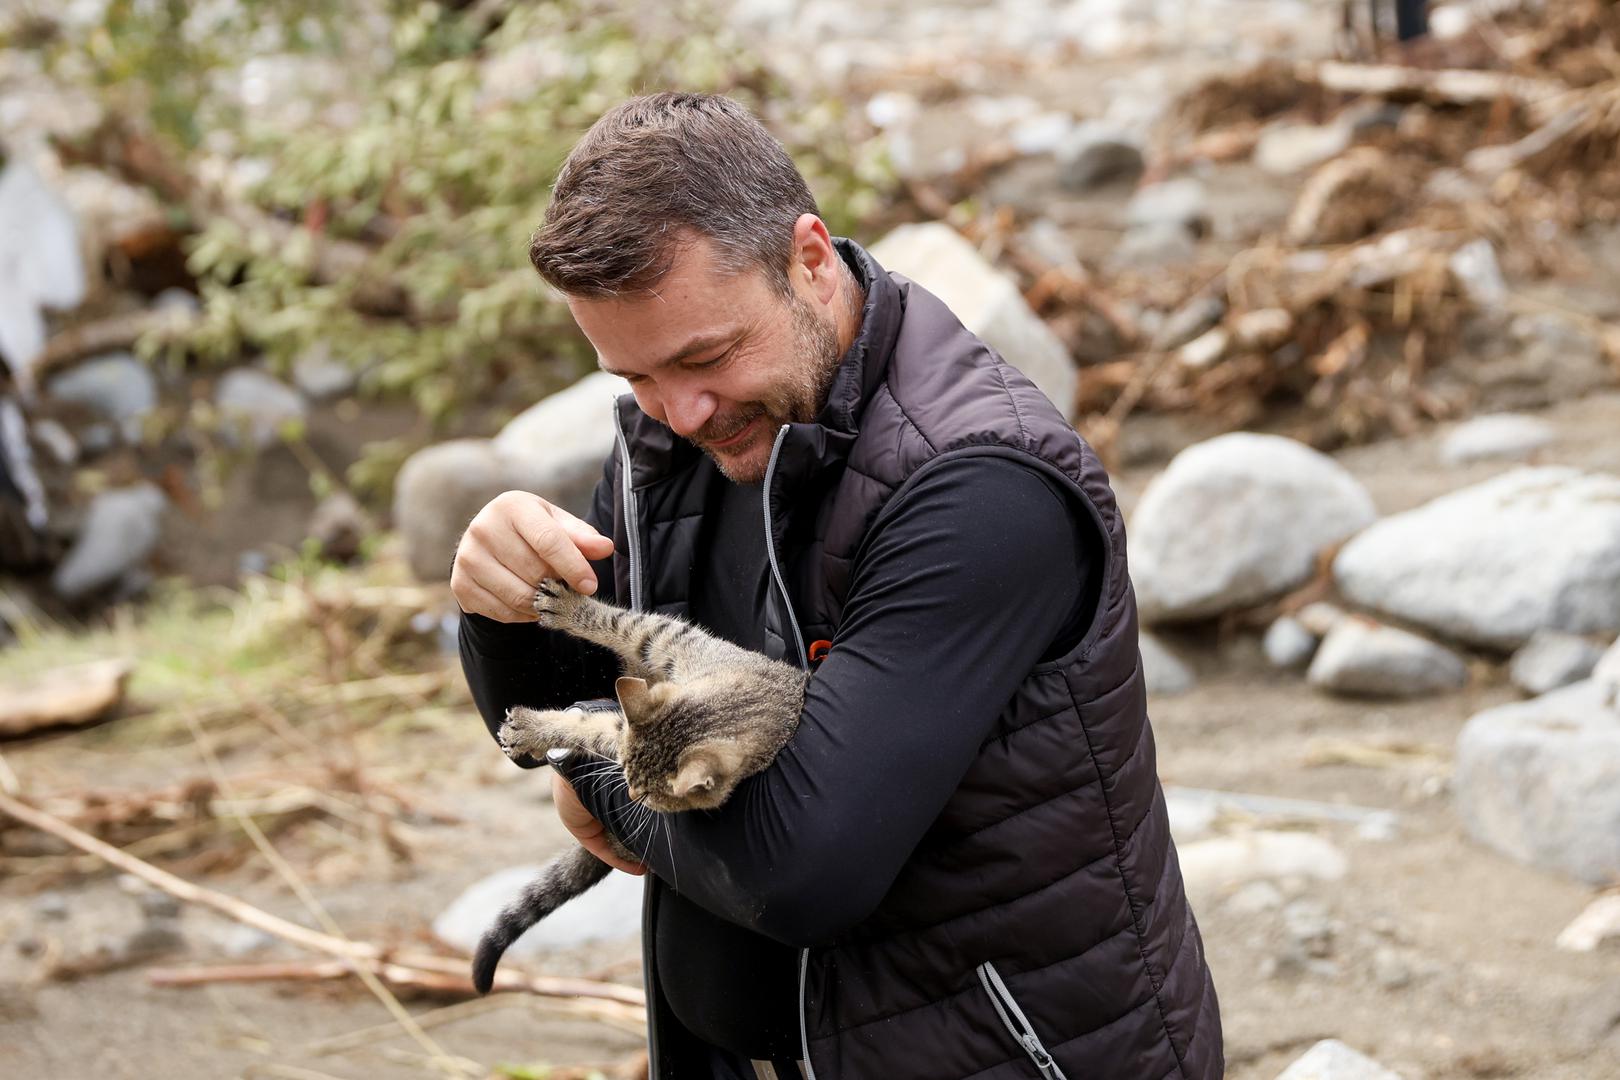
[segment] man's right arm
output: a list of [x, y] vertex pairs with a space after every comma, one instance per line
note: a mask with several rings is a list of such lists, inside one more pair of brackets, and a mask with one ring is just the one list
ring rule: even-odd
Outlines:
[[[561, 577], [582, 591], [594, 580], [594, 595], [610, 603], [614, 600], [611, 541], [600, 533], [611, 524], [611, 467], [597, 486], [590, 511], [580, 520], [532, 495], [509, 491], [491, 502], [476, 517], [458, 547], [451, 588], [462, 608], [459, 638], [460, 658], [472, 697], [493, 737], [511, 705], [535, 708], [565, 707], [577, 701], [610, 696], [619, 665], [611, 652], [557, 631], [540, 628], [527, 604], [535, 583], [542, 577]], [[526, 758], [518, 763], [532, 768], [541, 762]]]

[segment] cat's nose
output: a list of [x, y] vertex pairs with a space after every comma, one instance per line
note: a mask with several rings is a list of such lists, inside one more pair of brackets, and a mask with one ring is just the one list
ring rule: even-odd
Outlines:
[[632, 801], [640, 801], [641, 793], [635, 785], [631, 784], [627, 784], [627, 794]]

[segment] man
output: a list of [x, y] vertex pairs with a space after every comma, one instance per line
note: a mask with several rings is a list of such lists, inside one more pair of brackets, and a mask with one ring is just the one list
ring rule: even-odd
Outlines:
[[[621, 104], [598, 121], [569, 155], [530, 255], [540, 273], [562, 292], [604, 369], [625, 375], [634, 393], [618, 401], [619, 442], [585, 521], [527, 493], [504, 493], [477, 515], [461, 542], [451, 583], [465, 611], [461, 654], [476, 703], [493, 731], [511, 703], [551, 708], [610, 695], [616, 664], [603, 651], [530, 625], [533, 583], [553, 575], [622, 605], [681, 614], [736, 642], [814, 669], [798, 733], [768, 769], [744, 782], [720, 810], [669, 815], [667, 832], [633, 846], [649, 870], [643, 935], [652, 1075], [659, 1078], [811, 1076], [824, 1080], [1218, 1077], [1223, 1069], [1218, 1006], [1174, 854], [1154, 764], [1121, 521], [1101, 467], [1058, 410], [921, 288], [885, 272], [856, 244], [829, 236], [807, 187], [780, 145], [739, 105], [721, 97], [665, 93]], [[560, 815], [583, 844], [610, 862], [601, 824], [624, 819], [625, 794], [589, 762], [560, 758], [553, 782]]]

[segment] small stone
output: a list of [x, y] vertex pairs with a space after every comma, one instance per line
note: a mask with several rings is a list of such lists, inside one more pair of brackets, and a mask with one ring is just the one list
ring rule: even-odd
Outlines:
[[1459, 689], [1468, 683], [1467, 665], [1454, 652], [1414, 634], [1361, 617], [1341, 620], [1323, 640], [1306, 675], [1312, 686], [1339, 693], [1380, 697], [1413, 697]]
[[1197, 840], [1178, 847], [1187, 890], [1196, 903], [1228, 893], [1252, 881], [1269, 880], [1284, 888], [1297, 888], [1301, 882], [1341, 880], [1349, 868], [1345, 855], [1328, 840], [1306, 831], [1256, 830], [1248, 832]]
[[337, 491], [323, 499], [312, 512], [307, 534], [320, 544], [322, 557], [331, 561], [345, 563], [353, 561], [358, 555], [362, 541], [373, 531], [369, 517], [349, 492]]
[[1174, 223], [1162, 223], [1131, 228], [1127, 231], [1109, 257], [1110, 264], [1116, 268], [1148, 269], [1193, 261], [1197, 254], [1196, 238], [1186, 228]]
[[177, 919], [181, 911], [180, 901], [175, 897], [165, 892], [153, 888], [136, 894], [136, 901], [143, 914], [150, 920]]
[[1206, 368], [1220, 360], [1226, 353], [1230, 344], [1230, 334], [1224, 327], [1216, 326], [1192, 341], [1181, 347], [1177, 354], [1177, 360], [1182, 366], [1195, 370]]
[[307, 414], [307, 406], [298, 391], [263, 372], [250, 368], [236, 368], [226, 373], [216, 388], [215, 401], [224, 421], [222, 434], [228, 443], [264, 449], [277, 440], [284, 424], [303, 419]]
[[1453, 253], [1448, 262], [1453, 275], [1461, 284], [1468, 299], [1484, 309], [1504, 303], [1508, 299], [1509, 290], [1490, 241], [1480, 238], [1462, 246]]
[[162, 519], [167, 503], [161, 491], [153, 485], [143, 483], [131, 487], [101, 492], [90, 503], [78, 536], [52, 576], [52, 586], [57, 595], [68, 601], [77, 601], [95, 591], [112, 585], [146, 559], [155, 548], [161, 535]]
[[45, 418], [32, 423], [31, 431], [36, 440], [47, 449], [58, 464], [71, 466], [79, 461], [80, 453], [79, 444], [62, 424], [53, 419]]
[[1283, 923], [1290, 942], [1309, 958], [1322, 959], [1332, 955], [1336, 928], [1328, 910], [1322, 902], [1312, 899], [1300, 899], [1289, 904], [1283, 911]]
[[1254, 150], [1253, 160], [1260, 169], [1274, 175], [1291, 175], [1311, 169], [1345, 151], [1351, 143], [1352, 132], [1349, 126], [1336, 124], [1325, 126], [1294, 124], [1279, 124], [1268, 127], [1262, 134]]
[[1325, 637], [1341, 619], [1345, 617], [1345, 612], [1337, 606], [1325, 601], [1317, 601], [1306, 605], [1297, 612], [1295, 617], [1305, 629], [1319, 638]]
[[1262, 880], [1251, 882], [1240, 887], [1230, 896], [1223, 906], [1226, 911], [1239, 915], [1256, 914], [1280, 909], [1284, 901], [1283, 893], [1272, 882]]
[[1484, 460], [1527, 460], [1556, 441], [1556, 431], [1549, 423], [1533, 417], [1516, 414], [1503, 413], [1479, 417], [1459, 425], [1447, 434], [1440, 447], [1439, 454], [1443, 463], [1452, 467]]
[[1264, 308], [1244, 312], [1232, 321], [1232, 337], [1239, 348], [1262, 351], [1272, 350], [1286, 342], [1292, 334], [1294, 327], [1294, 320], [1291, 313], [1282, 308]]
[[1558, 631], [1537, 630], [1528, 642], [1513, 655], [1509, 668], [1510, 680], [1519, 688], [1534, 697], [1590, 677], [1602, 655], [1602, 650], [1583, 637]]
[[1171, 696], [1186, 693], [1194, 687], [1196, 680], [1190, 668], [1152, 634], [1140, 633], [1139, 643], [1148, 693], [1156, 695]]
[[1468, 720], [1457, 739], [1453, 779], [1458, 816], [1471, 836], [1517, 859], [1600, 886], [1620, 879], [1620, 713], [1605, 697], [1605, 689], [1593, 678], [1523, 702], [1489, 708]]
[[158, 405], [158, 384], [148, 366], [129, 353], [119, 352], [85, 361], [49, 380], [46, 386], [47, 394], [57, 400], [82, 405], [116, 424], [126, 441], [133, 442], [139, 440], [143, 421]]
[[1357, 1052], [1338, 1040], [1329, 1039], [1319, 1042], [1280, 1074], [1276, 1080], [1403, 1080], [1399, 1075], [1384, 1068], [1373, 1060]]
[[353, 367], [334, 358], [328, 343], [320, 342], [306, 350], [293, 361], [291, 373], [295, 387], [311, 399], [321, 401], [333, 399], [349, 392], [355, 385], [357, 373]]
[[186, 946], [177, 919], [170, 918], [152, 919], [129, 936], [115, 954], [130, 960], [157, 956], [181, 950]]
[[1268, 662], [1274, 667], [1287, 670], [1305, 667], [1315, 653], [1319, 639], [1298, 620], [1288, 616], [1282, 616], [1273, 622], [1264, 636], [1262, 647]]
[[1133, 196], [1126, 209], [1127, 225], [1133, 229], [1172, 225], [1179, 226], [1195, 237], [1204, 235], [1209, 229], [1208, 197], [1203, 184], [1192, 177], [1181, 177], [1143, 187]]
[[[631, 875], [614, 873], [587, 894], [567, 902], [513, 944], [506, 955], [512, 958], [537, 955], [546, 951], [594, 942], [633, 940], [639, 936], [643, 883]], [[451, 947], [470, 954], [497, 915], [539, 873], [539, 866], [522, 866], [503, 870], [488, 876], [469, 887], [436, 918], [431, 926], [436, 937]]]
[[189, 317], [200, 314], [202, 306], [197, 294], [182, 288], [170, 287], [162, 290], [153, 299], [152, 304], [153, 310], [177, 312]]
[[1398, 989], [1411, 984], [1413, 975], [1410, 965], [1402, 958], [1398, 951], [1388, 946], [1380, 946], [1374, 951], [1373, 962], [1373, 975], [1376, 982], [1385, 989]]
[[1185, 345], [1214, 328], [1225, 315], [1227, 308], [1224, 300], [1208, 293], [1200, 293], [1185, 303], [1168, 317], [1155, 333], [1150, 347], [1155, 351], [1169, 351]]
[[263, 951], [272, 946], [276, 940], [273, 936], [259, 929], [242, 924], [236, 924], [219, 936], [218, 943], [221, 950], [228, 957], [238, 958]]
[[1112, 181], [1134, 180], [1145, 170], [1145, 158], [1137, 142], [1119, 130], [1098, 121], [1088, 121], [1075, 126], [1056, 147], [1055, 154], [1059, 168], [1059, 179], [1062, 186], [1072, 191], [1087, 191]]
[[46, 892], [36, 898], [32, 905], [32, 909], [35, 915], [44, 921], [64, 921], [69, 917], [70, 909], [67, 900], [60, 892]]

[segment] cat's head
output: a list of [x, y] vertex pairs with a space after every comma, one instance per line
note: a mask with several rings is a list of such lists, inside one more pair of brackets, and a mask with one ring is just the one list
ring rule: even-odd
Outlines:
[[705, 730], [714, 726], [714, 707], [670, 681], [650, 684], [641, 679], [626, 676], [618, 679], [614, 688], [627, 723], [620, 745], [620, 760], [632, 796], [657, 812], [718, 808], [728, 798], [738, 783], [753, 771], [750, 752], [733, 737]]

